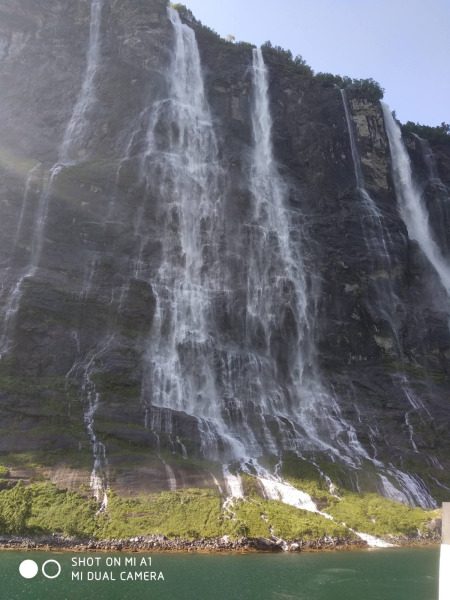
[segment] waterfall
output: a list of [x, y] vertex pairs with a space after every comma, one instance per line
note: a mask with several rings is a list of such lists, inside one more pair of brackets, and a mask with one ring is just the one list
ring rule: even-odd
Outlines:
[[[392, 259], [390, 249], [390, 238], [381, 214], [375, 202], [367, 190], [361, 164], [361, 159], [356, 138], [354, 125], [347, 96], [345, 89], [341, 87], [340, 92], [342, 98], [350, 144], [356, 186], [363, 210], [362, 225], [368, 253], [371, 258], [371, 266], [374, 273], [378, 271], [384, 272], [387, 276], [379, 277], [373, 282], [375, 294], [374, 310], [382, 316], [388, 324], [395, 340], [397, 353], [403, 363], [403, 350], [400, 342], [398, 317], [397, 316], [400, 300], [394, 290], [391, 274], [395, 266]], [[410, 388], [407, 375], [403, 372], [397, 379], [404, 396], [414, 412], [425, 411], [423, 404], [416, 401]], [[405, 423], [408, 429], [413, 450], [418, 451], [414, 439], [414, 429], [409, 417], [409, 410], [405, 415]]]
[[433, 237], [429, 221], [429, 215], [420, 193], [413, 180], [410, 159], [402, 139], [401, 130], [390, 111], [389, 107], [383, 103], [382, 105], [386, 129], [390, 146], [394, 183], [400, 210], [400, 214], [406, 226], [410, 239], [417, 242], [422, 252], [438, 276], [440, 282], [445, 291], [450, 300], [450, 266], [443, 256], [436, 242]]
[[[227, 295], [226, 284], [232, 285], [218, 247], [224, 231], [223, 194], [217, 144], [203, 82], [199, 53], [193, 30], [182, 23], [177, 12], [169, 7], [168, 14], [174, 31], [174, 51], [168, 75], [168, 97], [155, 103], [149, 117], [145, 150], [140, 166], [147, 197], [158, 197], [159, 222], [163, 224], [160, 265], [150, 281], [157, 297], [156, 315], [148, 344], [142, 390], [147, 425], [157, 429], [163, 422], [169, 437], [172, 430], [167, 421], [167, 410], [184, 412], [197, 420], [203, 455], [220, 460], [242, 459], [260, 456], [266, 452], [278, 453], [281, 448], [297, 451], [323, 451], [354, 466], [366, 455], [350, 425], [343, 420], [336, 399], [324, 389], [315, 365], [305, 271], [297, 233], [292, 235], [286, 202], [286, 190], [278, 173], [273, 156], [266, 67], [260, 50], [254, 50], [252, 73], [254, 93], [252, 112], [253, 142], [249, 182], [252, 199], [251, 221], [243, 226], [249, 240], [246, 285], [246, 340], [231, 346], [221, 343], [213, 307], [216, 298]], [[290, 352], [287, 360], [285, 381], [280, 382], [274, 340], [286, 332]], [[274, 423], [281, 441], [275, 442], [273, 434]], [[140, 270], [141, 277], [148, 269], [144, 265]]]
[[[101, 400], [101, 396], [97, 389], [94, 378], [98, 363], [111, 346], [115, 336], [111, 335], [100, 342], [96, 348], [77, 360], [66, 375], [67, 382], [74, 377], [78, 378], [81, 382], [81, 398], [84, 414], [84, 422], [93, 453], [93, 466], [90, 479], [90, 485], [94, 496], [100, 504], [99, 512], [106, 510], [108, 504], [107, 487], [107, 461], [105, 444], [98, 438], [95, 428], [95, 417]], [[77, 348], [79, 353], [80, 347], [77, 341]]]
[[[87, 157], [87, 152], [82, 150], [86, 146], [89, 129], [92, 125], [90, 117], [90, 112], [96, 101], [95, 81], [100, 61], [101, 27], [103, 4], [104, 0], [91, 0], [90, 17], [90, 25], [86, 64], [81, 90], [64, 133], [63, 140], [59, 150], [57, 163], [51, 168], [51, 177], [45, 195], [45, 201], [42, 211], [42, 223], [38, 238], [38, 251], [36, 255], [36, 267], [40, 256], [49, 198], [52, 190], [53, 178], [63, 169], [79, 162]], [[107, 487], [107, 468], [106, 447], [98, 438], [94, 428], [96, 414], [100, 401], [100, 395], [92, 378], [96, 368], [96, 362], [107, 350], [114, 339], [110, 336], [99, 342], [97, 347], [80, 363], [76, 363], [73, 372], [78, 368], [81, 379], [81, 392], [84, 409], [84, 419], [87, 431], [91, 444], [94, 462], [90, 481], [90, 485], [95, 497], [100, 504], [99, 512], [106, 510], [108, 504]], [[95, 266], [95, 258], [91, 265], [91, 273], [81, 293], [84, 297], [88, 295]]]
[[[311, 302], [304, 261], [303, 232], [298, 224], [292, 225], [288, 204], [286, 187], [277, 170], [272, 148], [272, 123], [269, 102], [268, 75], [261, 49], [254, 49], [252, 69], [254, 96], [252, 108], [253, 148], [250, 176], [250, 188], [253, 199], [253, 212], [250, 227], [250, 249], [248, 257], [247, 334], [248, 339], [262, 336], [266, 353], [261, 371], [253, 380], [260, 381], [259, 398], [265, 413], [278, 420], [283, 446], [299, 453], [310, 450], [323, 451], [354, 466], [367, 456], [357, 439], [353, 428], [343, 419], [336, 399], [325, 387], [321, 380], [315, 359]], [[280, 385], [273, 354], [272, 341], [276, 334], [285, 336], [284, 342], [289, 348], [284, 385]]]
[[[226, 196], [216, 137], [203, 83], [200, 59], [194, 31], [182, 22], [176, 10], [167, 9], [174, 36], [172, 61], [167, 73], [167, 96], [155, 102], [149, 112], [145, 148], [140, 160], [140, 174], [147, 205], [141, 206], [135, 228], [139, 249], [137, 277], [148, 278], [157, 299], [155, 317], [147, 345], [142, 383], [142, 399], [146, 425], [158, 436], [163, 433], [174, 447], [176, 433], [173, 423], [174, 414], [185, 413], [196, 423], [203, 456], [226, 463], [237, 460], [244, 471], [252, 464], [265, 488], [289, 497], [285, 482], [260, 466], [257, 459], [266, 454], [279, 455], [284, 449], [311, 458], [318, 451], [355, 469], [370, 460], [378, 470], [393, 477], [395, 472], [369, 456], [358, 440], [355, 430], [343, 417], [336, 397], [322, 383], [315, 357], [312, 301], [305, 266], [304, 232], [289, 210], [286, 186], [278, 172], [273, 152], [267, 69], [260, 48], [253, 51], [252, 71], [253, 95], [251, 117], [253, 141], [249, 167], [250, 215], [234, 235], [244, 236], [247, 255], [241, 266], [246, 292], [244, 340], [224, 343], [214, 309], [217, 298], [233, 297], [233, 285], [242, 285], [231, 278], [219, 247], [225, 231], [224, 203]], [[154, 234], [160, 240], [159, 265], [153, 268], [146, 256], [146, 242]], [[230, 498], [242, 495], [239, 480], [225, 463], [223, 470]], [[151, 211], [159, 230], [143, 229], [145, 211]]]
[[[100, 28], [103, 0], [92, 0], [90, 15], [90, 31], [86, 67], [80, 95], [72, 111], [71, 116], [58, 151], [58, 156], [55, 164], [51, 167], [38, 200], [34, 218], [35, 222], [31, 236], [31, 247], [28, 265], [11, 289], [4, 309], [2, 333], [0, 340], [0, 356], [4, 355], [9, 349], [10, 343], [9, 337], [11, 328], [21, 300], [23, 284], [25, 280], [35, 275], [40, 261], [44, 239], [49, 203], [54, 187], [54, 183], [58, 175], [71, 161], [70, 157], [78, 145], [82, 145], [84, 141], [84, 135], [89, 126], [88, 112], [94, 101], [95, 97], [94, 79], [97, 71], [100, 53]], [[30, 171], [26, 182], [23, 202], [16, 231], [15, 244], [17, 244], [21, 233], [31, 187], [37, 169], [41, 169], [40, 163]]]
[[[47, 179], [39, 196], [38, 203], [34, 217], [35, 221], [31, 236], [31, 246], [28, 265], [20, 271], [19, 277], [13, 282], [6, 296], [2, 309], [2, 313], [0, 343], [0, 359], [6, 355], [11, 350], [11, 337], [14, 327], [17, 313], [19, 309], [23, 293], [23, 289], [24, 283], [36, 273], [41, 255], [44, 238], [44, 233], [48, 209], [48, 205], [54, 180], [62, 167], [58, 164], [51, 168]], [[21, 232], [25, 209], [28, 204], [28, 196], [30, 192], [30, 178], [34, 175], [30, 172], [25, 188], [25, 193], [23, 201], [23, 206], [19, 217], [19, 221], [16, 232], [15, 244], [17, 244], [19, 236]]]
[[429, 182], [445, 190], [446, 188], [439, 176], [436, 163], [435, 157], [428, 140], [422, 138], [416, 134], [413, 134], [418, 141], [420, 145], [424, 161], [427, 168], [428, 174]]
[[226, 489], [228, 496], [226, 502], [230, 503], [234, 499], [240, 499], [244, 498], [244, 495], [241, 478], [238, 474], [232, 474], [229, 469], [227, 465], [223, 465], [223, 477]]
[[374, 217], [379, 217], [380, 215], [375, 203], [367, 192], [365, 185], [365, 182], [362, 170], [360, 155], [358, 150], [353, 121], [351, 116], [350, 109], [346, 92], [344, 88], [340, 88], [340, 92], [344, 109], [351, 150], [353, 164], [356, 183], [358, 190], [362, 195], [364, 191], [368, 197], [363, 199], [366, 200], [369, 211]]
[[59, 154], [58, 162], [65, 164], [79, 161], [86, 154], [85, 149], [91, 126], [90, 113], [96, 102], [96, 92], [95, 83], [101, 56], [101, 25], [103, 5], [104, 0], [91, 0], [89, 37], [85, 71], [80, 93], [78, 97], [65, 131]]
[[399, 310], [401, 306], [401, 302], [395, 291], [392, 274], [396, 266], [393, 261], [391, 251], [391, 240], [387, 229], [384, 224], [384, 218], [375, 201], [367, 190], [361, 163], [361, 159], [357, 144], [354, 125], [346, 92], [344, 88], [340, 89], [346, 120], [351, 150], [357, 192], [361, 202], [361, 223], [371, 265], [370, 283], [373, 288], [374, 294], [369, 293], [371, 303], [375, 317], [380, 316], [387, 325], [394, 339], [395, 349], [398, 355], [403, 354], [399, 335]]
[[253, 463], [253, 466], [257, 474], [258, 479], [261, 484], [267, 498], [271, 500], [278, 500], [288, 505], [311, 512], [320, 512], [310, 495], [296, 488], [290, 484], [284, 481], [278, 476], [271, 474], [257, 464]]
[[426, 204], [429, 213], [430, 221], [430, 231], [444, 258], [448, 261], [450, 254], [450, 243], [448, 239], [448, 225], [450, 222], [450, 191], [440, 178], [435, 156], [428, 140], [422, 138], [415, 134], [413, 135], [419, 144], [424, 164], [427, 170], [427, 180], [422, 195], [422, 202]]
[[22, 232], [25, 216], [29, 207], [30, 200], [32, 196], [36, 192], [35, 188], [38, 187], [37, 183], [42, 177], [42, 163], [37, 163], [28, 173], [25, 184], [24, 194], [23, 196], [22, 203], [13, 244], [14, 251], [15, 251], [19, 242]]
[[[89, 113], [95, 102], [95, 79], [99, 64], [100, 52], [100, 30], [103, 0], [92, 0], [90, 12], [90, 29], [85, 71], [80, 93], [73, 109], [60, 146], [56, 162], [49, 170], [48, 175], [40, 193], [34, 215], [35, 222], [30, 241], [31, 247], [28, 264], [11, 288], [3, 308], [2, 329], [0, 339], [0, 358], [10, 350], [12, 330], [22, 297], [24, 284], [29, 279], [36, 275], [39, 266], [44, 243], [49, 204], [57, 177], [66, 168], [80, 161], [79, 151], [85, 144], [90, 125]], [[91, 376], [95, 368], [95, 361], [110, 344], [110, 340], [98, 342], [100, 349], [87, 356], [85, 360], [76, 362], [69, 373], [73, 374], [78, 373], [81, 379], [82, 397], [84, 408], [84, 419], [88, 436], [91, 443], [94, 463], [91, 478], [91, 487], [96, 498], [101, 504], [100, 511], [107, 507], [106, 484], [106, 460], [105, 447], [97, 438], [94, 428], [94, 419], [100, 399]], [[34, 171], [32, 170], [27, 181], [23, 203], [16, 232], [16, 244], [21, 232]], [[87, 286], [84, 293], [89, 291]]]
[[[205, 94], [198, 48], [193, 30], [182, 23], [176, 10], [167, 8], [174, 35], [174, 50], [168, 77], [168, 97], [156, 103], [150, 116], [146, 139], [146, 149], [141, 166], [142, 176], [146, 183], [147, 195], [151, 195], [152, 186], [156, 186], [157, 197], [161, 198], [159, 220], [164, 229], [161, 244], [161, 263], [151, 282], [157, 298], [157, 307], [146, 359], [147, 368], [143, 380], [143, 403], [158, 418], [155, 408], [186, 412], [197, 420], [203, 454], [218, 458], [220, 446], [224, 445], [232, 458], [243, 457], [244, 447], [231, 432], [222, 415], [222, 405], [216, 382], [211, 304], [213, 296], [220, 291], [222, 285], [218, 252], [221, 197], [218, 182], [220, 171], [217, 158], [218, 150], [211, 117]], [[164, 136], [158, 136], [158, 131], [163, 126]]]

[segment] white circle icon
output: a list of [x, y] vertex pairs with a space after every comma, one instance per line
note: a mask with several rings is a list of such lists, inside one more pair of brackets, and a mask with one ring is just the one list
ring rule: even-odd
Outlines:
[[33, 560], [28, 559], [21, 562], [19, 566], [19, 571], [22, 577], [28, 579], [34, 578], [38, 572], [38, 567], [37, 563]]
[[[53, 559], [49, 559], [44, 562], [41, 567], [42, 573], [46, 578], [51, 579], [57, 578], [60, 575], [61, 571], [61, 566], [59, 562]], [[46, 571], [46, 566], [50, 564], [52, 564], [56, 565], [56, 572], [52, 574], [48, 574]]]

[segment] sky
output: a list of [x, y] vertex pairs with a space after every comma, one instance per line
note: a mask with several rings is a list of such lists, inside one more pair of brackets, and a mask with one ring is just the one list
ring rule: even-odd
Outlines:
[[230, 34], [235, 36], [237, 41], [245, 41], [258, 45], [268, 40], [303, 57], [315, 72], [326, 72], [358, 78], [374, 78], [385, 90], [385, 100], [403, 123], [409, 120], [429, 125], [437, 125], [444, 121], [450, 123], [450, 0], [184, 0], [184, 4], [192, 11], [195, 17], [224, 37]]

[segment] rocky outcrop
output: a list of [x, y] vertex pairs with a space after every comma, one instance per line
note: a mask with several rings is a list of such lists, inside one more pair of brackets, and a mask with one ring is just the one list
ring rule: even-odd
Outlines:
[[45, 537], [32, 538], [16, 537], [0, 537], [0, 547], [11, 549], [32, 549], [59, 550], [64, 549], [78, 552], [95, 551], [142, 552], [242, 552], [254, 551], [265, 552], [276, 552], [285, 551], [294, 552], [323, 550], [364, 548], [368, 545], [360, 540], [337, 538], [327, 538], [315, 540], [300, 540], [287, 543], [285, 548], [281, 547], [280, 543], [272, 539], [264, 538], [240, 538], [233, 540], [225, 536], [221, 538], [201, 539], [191, 541], [177, 538], [171, 539], [161, 536], [141, 536], [129, 539], [99, 540], [84, 540], [53, 535]]
[[[92, 448], [100, 442], [106, 449], [110, 482], [123, 492], [169, 487], [165, 460], [174, 467], [177, 485], [214, 485], [209, 466], [205, 464], [197, 420], [184, 412], [146, 406], [144, 366], [152, 358], [148, 343], [158, 308], [155, 275], [161, 264], [163, 238], [176, 229], [176, 213], [169, 223], [162, 218], [161, 198], [139, 173], [152, 108], [168, 96], [166, 73], [172, 56], [173, 35], [164, 0], [125, 0], [102, 4], [100, 58], [95, 76], [95, 96], [85, 116], [90, 126], [74, 161], [51, 174], [85, 76], [91, 2], [0, 0], [0, 111], [2, 127], [0, 162], [2, 353], [0, 364], [1, 451], [7, 461], [22, 453], [62, 485], [79, 485], [92, 468]], [[338, 483], [364, 490], [379, 490], [373, 459], [403, 470], [438, 500], [449, 492], [448, 392], [450, 348], [447, 297], [416, 243], [410, 240], [398, 210], [392, 178], [390, 152], [379, 103], [349, 93], [349, 104], [367, 190], [375, 200], [389, 245], [389, 264], [375, 256], [368, 239], [375, 234], [357, 192], [347, 123], [339, 89], [325, 85], [307, 69], [270, 48], [263, 52], [268, 70], [274, 154], [285, 185], [292, 230], [301, 232], [318, 367], [371, 460], [358, 472], [330, 464], [329, 455], [313, 457]], [[195, 30], [222, 170], [223, 228], [219, 241], [233, 289], [214, 298], [215, 332], [214, 364], [220, 363], [220, 349], [244, 346], [246, 257], [251, 206], [249, 179], [252, 133], [251, 46], [226, 42], [188, 17], [188, 24]], [[439, 245], [450, 256], [449, 219], [450, 153], [448, 144], [431, 146], [438, 178], [433, 180], [418, 139], [407, 139], [417, 181], [421, 185]], [[282, 385], [295, 325], [287, 315], [273, 356]], [[395, 301], [386, 317], [386, 280]], [[236, 399], [230, 398], [227, 407], [239, 419]], [[179, 133], [156, 130], [156, 139]], [[258, 406], [248, 421], [258, 423]]]
[[[359, 539], [325, 537], [317, 539], [301, 539], [288, 541], [271, 538], [248, 538], [244, 537], [232, 539], [227, 536], [219, 538], [203, 538], [196, 540], [187, 540], [179, 538], [170, 539], [162, 535], [141, 536], [125, 539], [99, 540], [88, 540], [71, 537], [59, 536], [55, 534], [51, 536], [28, 537], [20, 536], [0, 536], [0, 548], [6, 549], [29, 550], [47, 550], [55, 551], [68, 550], [74, 552], [110, 551], [117, 552], [199, 552], [203, 553], [244, 552], [289, 552], [293, 553], [326, 550], [351, 550], [368, 548], [367, 543]], [[431, 536], [421, 538], [389, 537], [390, 541], [399, 546], [417, 546], [436, 545], [439, 541], [439, 536]]]

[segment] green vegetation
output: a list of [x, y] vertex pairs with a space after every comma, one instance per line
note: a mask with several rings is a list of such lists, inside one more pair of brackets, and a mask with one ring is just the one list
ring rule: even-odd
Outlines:
[[187, 489], [174, 492], [167, 492], [127, 499], [122, 498], [113, 493], [110, 494], [107, 513], [99, 515], [97, 536], [101, 538], [122, 537], [128, 537], [139, 534], [161, 534], [170, 537], [179, 537], [192, 540], [201, 537], [215, 537], [221, 535], [221, 500], [218, 494], [212, 490]]
[[26, 522], [26, 530], [35, 533], [60, 533], [71, 536], [91, 536], [95, 531], [96, 523], [95, 514], [98, 507], [94, 500], [86, 498], [76, 493], [57, 489], [54, 485], [47, 482], [33, 484], [29, 486], [30, 507], [31, 509]]
[[[316, 466], [307, 460], [302, 459], [291, 453], [284, 453], [281, 473], [284, 479], [300, 490], [307, 492], [313, 499], [320, 508], [328, 506], [329, 502], [334, 496], [330, 493], [329, 486], [329, 481], [324, 478], [323, 473], [330, 477], [334, 485], [333, 494], [340, 494], [342, 490], [348, 489], [351, 485], [351, 476], [349, 472], [343, 465], [336, 462], [331, 462], [328, 458], [317, 456], [314, 459]], [[362, 478], [365, 473], [370, 481], [372, 475], [371, 468], [374, 466], [368, 463], [361, 474]]]
[[18, 534], [24, 532], [27, 526], [27, 521], [31, 514], [31, 494], [30, 489], [20, 482], [11, 489], [0, 491], [0, 532], [10, 534]]
[[450, 124], [443, 122], [438, 126], [430, 126], [424, 125], [410, 121], [403, 125], [402, 128], [403, 133], [415, 134], [422, 138], [429, 140], [427, 141], [450, 144]]
[[351, 533], [344, 527], [318, 514], [301, 510], [274, 500], [270, 501], [253, 497], [247, 500], [239, 500], [233, 508], [235, 519], [230, 519], [226, 524], [226, 533], [233, 535], [245, 535], [251, 537], [267, 537], [273, 534], [286, 540], [293, 540], [300, 539], [311, 540], [321, 538], [325, 536], [340, 537], [353, 537]]
[[41, 480], [43, 476], [39, 475], [43, 468], [61, 465], [76, 469], [78, 468], [90, 470], [92, 467], [92, 451], [88, 442], [86, 442], [85, 447], [81, 449], [75, 448], [72, 449], [68, 448], [64, 449], [63, 457], [60, 450], [35, 450], [18, 453], [6, 453], [1, 455], [1, 460], [13, 467], [29, 470], [33, 480]]
[[128, 537], [139, 534], [163, 534], [170, 538], [179, 537], [190, 540], [202, 537], [218, 537], [225, 535], [235, 538], [243, 536], [252, 537], [269, 537], [272, 533], [287, 540], [301, 539], [315, 539], [325, 536], [348, 536], [349, 530], [319, 515], [300, 510], [277, 501], [268, 501], [254, 495], [248, 499], [236, 501], [229, 511], [222, 510], [222, 500], [214, 490], [187, 489], [174, 492], [168, 492], [128, 499], [119, 498], [116, 494], [111, 494], [107, 513], [98, 517], [96, 534], [99, 538]]
[[0, 373], [0, 384], [2, 391], [23, 396], [30, 396], [34, 397], [38, 394], [45, 393], [47, 397], [53, 396], [59, 393], [66, 393], [67, 389], [67, 382], [65, 378], [58, 376], [52, 377], [18, 376], [4, 375]]
[[47, 482], [37, 483], [25, 486], [21, 481], [11, 489], [0, 491], [0, 534], [24, 534], [59, 533], [70, 535], [89, 536], [95, 531], [95, 514], [97, 507], [95, 502], [76, 493], [59, 490], [52, 484]]
[[185, 18], [187, 17], [190, 19], [194, 19], [194, 15], [193, 14], [184, 4], [180, 3], [170, 3], [171, 8], [175, 9], [176, 10], [180, 13], [180, 16]]
[[[265, 59], [268, 63], [301, 76], [308, 80], [315, 81], [325, 87], [333, 87], [346, 88], [350, 97], [364, 99], [375, 102], [381, 100], [384, 95], [384, 90], [379, 83], [370, 78], [360, 79], [326, 73], [314, 73], [313, 69], [308, 65], [301, 55], [294, 56], [290, 50], [274, 45], [269, 41], [261, 45]], [[203, 33], [208, 35], [210, 41], [216, 40], [237, 48], [252, 49], [254, 45], [240, 41], [236, 42], [233, 34], [223, 38], [212, 29], [202, 24], [183, 3], [170, 3], [170, 6], [178, 11], [182, 20], [195, 27]]]
[[294, 56], [290, 50], [286, 50], [279, 46], [273, 46], [270, 41], [268, 41], [261, 45], [265, 59], [269, 62], [281, 66], [292, 68], [296, 73], [309, 78], [313, 78], [313, 70], [300, 55]]
[[353, 493], [347, 493], [339, 500], [334, 498], [334, 504], [326, 510], [337, 520], [344, 523], [354, 529], [379, 536], [391, 534], [396, 535], [415, 535], [418, 531], [423, 532], [426, 524], [434, 514], [419, 508], [411, 508], [402, 504], [387, 499], [376, 494], [368, 494], [360, 495]]
[[245, 474], [241, 474], [241, 478], [244, 495], [250, 497], [256, 496], [259, 497], [264, 497], [262, 488], [256, 477], [248, 475], [244, 473]]
[[9, 477], [10, 473], [10, 471], [7, 467], [0, 465], [0, 478], [5, 478]]
[[234, 43], [230, 40], [222, 39], [218, 33], [209, 27], [205, 25], [195, 17], [191, 10], [187, 8], [184, 4], [180, 3], [170, 3], [170, 6], [178, 12], [182, 21], [186, 21], [190, 25], [195, 25], [202, 28], [203, 31], [207, 33], [212, 35], [212, 36], [225, 42]]
[[[333, 516], [334, 521], [317, 514], [301, 510], [274, 500], [265, 500], [263, 488], [257, 478], [249, 474], [241, 474], [245, 498], [226, 506], [216, 488], [195, 488], [142, 494], [134, 497], [122, 497], [110, 489], [107, 511], [97, 515], [98, 505], [92, 498], [89, 489], [81, 486], [77, 492], [61, 490], [44, 478], [45, 466], [77, 466], [88, 475], [93, 457], [87, 447], [84, 451], [67, 451], [63, 461], [57, 452], [45, 451], [2, 455], [0, 469], [0, 534], [46, 534], [55, 533], [100, 539], [122, 538], [155, 534], [192, 540], [200, 538], [213, 538], [228, 535], [234, 539], [238, 537], [268, 537], [272, 535], [288, 540], [311, 540], [325, 537], [352, 537], [352, 533], [342, 523], [356, 530], [379, 536], [395, 535], [412, 536], [425, 532], [427, 524], [438, 512], [408, 507], [371, 493], [361, 495], [346, 491], [344, 484], [332, 494], [320, 470], [330, 471], [326, 465], [317, 466], [288, 452], [283, 457], [282, 477], [295, 487], [310, 494], [321, 510]], [[155, 454], [144, 452], [138, 446], [115, 440], [110, 453], [112, 469], [110, 477], [113, 488], [116, 475], [126, 468], [154, 465], [161, 460]], [[214, 472], [220, 477], [216, 464], [194, 459], [183, 459], [168, 452], [163, 454], [167, 461], [183, 470], [188, 480], [202, 482], [205, 472]], [[9, 468], [24, 472], [30, 483], [25, 485], [10, 476]]]
[[371, 78], [365, 79], [358, 79], [345, 76], [336, 75], [329, 73], [318, 72], [315, 76], [316, 81], [320, 83], [324, 87], [337, 87], [346, 89], [350, 97], [361, 98], [376, 102], [382, 99], [384, 95], [384, 90], [380, 85], [380, 84]]
[[277, 536], [287, 540], [314, 540], [325, 536], [348, 537], [352, 535], [342, 522], [354, 529], [377, 535], [414, 535], [425, 530], [426, 524], [435, 513], [407, 507], [374, 494], [361, 495], [346, 493], [340, 500], [328, 494], [326, 511], [334, 517], [334, 522], [320, 515], [300, 510], [277, 501], [263, 499], [251, 476], [244, 481], [251, 494], [244, 500], [238, 500], [229, 509], [223, 509], [222, 500], [214, 489], [186, 489], [173, 492], [164, 492], [124, 499], [110, 490], [108, 508], [105, 513], [97, 514], [98, 506], [94, 500], [79, 493], [60, 490], [48, 482], [36, 482], [26, 486], [20, 482], [12, 488], [0, 491], [0, 534], [40, 534], [59, 533], [64, 535], [102, 539], [157, 534], [191, 540], [203, 537], [210, 538], [228, 535], [232, 538]]

